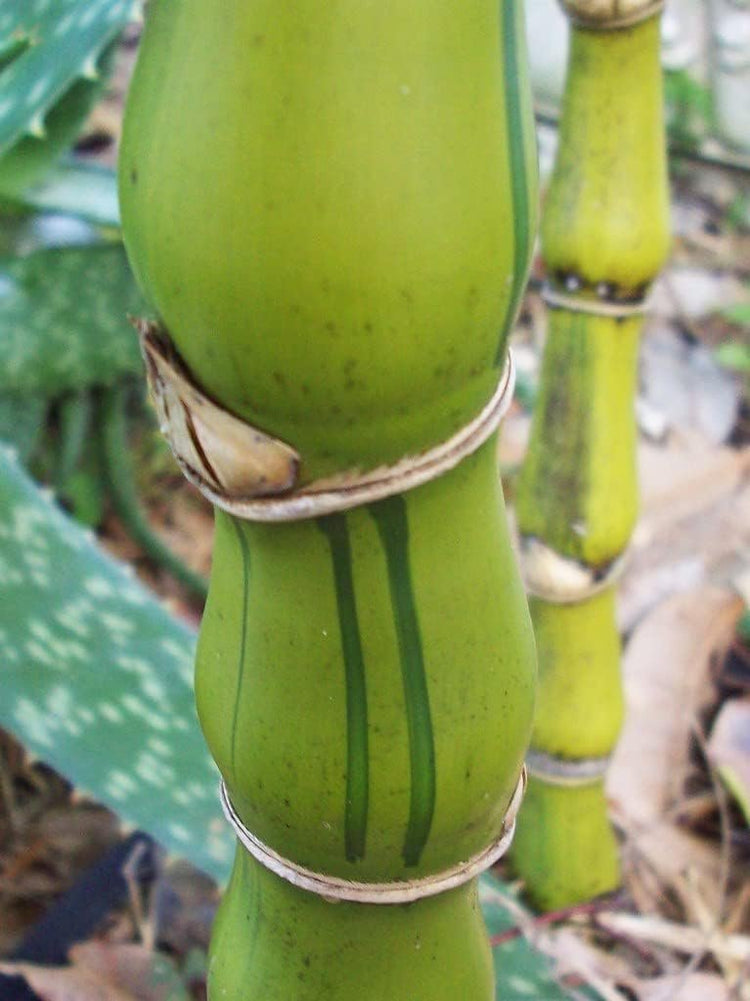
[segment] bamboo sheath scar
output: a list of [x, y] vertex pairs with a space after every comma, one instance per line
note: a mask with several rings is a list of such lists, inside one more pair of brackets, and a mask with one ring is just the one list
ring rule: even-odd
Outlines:
[[667, 256], [668, 206], [659, 52], [659, 21], [652, 4], [565, 0], [572, 22], [572, 43], [557, 156], [542, 222], [542, 241], [548, 276], [549, 328], [529, 451], [519, 482], [517, 508], [524, 567], [539, 655], [540, 687], [529, 765], [529, 789], [513, 849], [513, 861], [532, 898], [543, 908], [562, 907], [616, 888], [620, 879], [616, 842], [608, 823], [604, 787], [605, 769], [621, 724], [622, 706], [615, 590], [637, 514], [634, 405], [638, 344], [647, 289]]
[[159, 320], [144, 331], [149, 372], [184, 469], [217, 504], [214, 564], [197, 655], [196, 694], [201, 724], [222, 776], [225, 809], [242, 843], [217, 920], [209, 966], [209, 997], [224, 1001], [489, 1001], [494, 995], [492, 960], [477, 901], [476, 872], [507, 844], [518, 799], [534, 701], [535, 650], [526, 601], [508, 538], [496, 465], [496, 428], [511, 381], [506, 342], [527, 273], [536, 219], [535, 155], [520, 6], [509, 0], [385, 0], [381, 3], [256, 0], [165, 0], [150, 7], [126, 115], [120, 169], [123, 224], [130, 260]]

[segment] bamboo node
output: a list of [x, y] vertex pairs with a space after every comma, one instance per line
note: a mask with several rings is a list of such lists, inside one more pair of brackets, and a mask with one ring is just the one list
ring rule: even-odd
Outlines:
[[601, 781], [606, 775], [611, 759], [611, 755], [579, 759], [570, 759], [531, 749], [527, 752], [526, 765], [529, 775], [550, 785], [562, 787], [576, 787]]
[[392, 464], [363, 472], [355, 468], [299, 487], [298, 481], [302, 458], [293, 447], [245, 422], [210, 399], [197, 385], [163, 330], [148, 321], [136, 321], [146, 365], [149, 385], [162, 429], [184, 475], [213, 505], [239, 519], [262, 522], [284, 522], [312, 519], [364, 505], [416, 488], [447, 473], [486, 442], [497, 429], [512, 400], [516, 374], [510, 353], [494, 394], [478, 415], [449, 439], [420, 454], [405, 456]]
[[141, 348], [145, 362], [149, 387], [162, 431], [167, 438], [184, 474], [203, 491], [209, 490], [229, 495], [250, 496], [282, 492], [292, 487], [297, 478], [300, 461], [298, 454], [286, 444], [252, 427], [212, 401], [197, 386], [169, 339], [158, 325], [138, 319], [135, 324], [140, 336]]
[[542, 288], [542, 298], [547, 305], [554, 309], [564, 309], [571, 312], [579, 312], [606, 318], [621, 319], [640, 316], [647, 311], [647, 302], [645, 298], [634, 300], [620, 300], [612, 298], [608, 287], [603, 285], [597, 286], [595, 297], [577, 294], [579, 289], [584, 289], [581, 284], [567, 287], [563, 290], [547, 282]]
[[572, 604], [586, 601], [614, 585], [624, 571], [627, 553], [621, 554], [603, 567], [593, 568], [558, 553], [535, 536], [523, 536], [520, 541], [521, 565], [527, 594], [552, 604]]
[[661, 14], [664, 6], [664, 0], [560, 0], [563, 8], [574, 26], [601, 31], [619, 30], [634, 26], [644, 21]]
[[220, 798], [223, 812], [243, 848], [257, 861], [267, 869], [296, 887], [319, 896], [330, 902], [348, 902], [364, 904], [393, 905], [409, 903], [437, 895], [465, 884], [478, 876], [497, 862], [508, 850], [515, 832], [516, 821], [527, 783], [527, 770], [523, 766], [514, 792], [504, 818], [498, 837], [482, 851], [448, 870], [425, 877], [381, 883], [353, 881], [313, 871], [283, 857], [256, 837], [243, 823], [232, 805], [225, 783], [220, 784]]

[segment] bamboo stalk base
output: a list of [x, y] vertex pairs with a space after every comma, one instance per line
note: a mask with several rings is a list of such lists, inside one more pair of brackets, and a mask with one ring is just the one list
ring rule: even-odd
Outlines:
[[479, 906], [476, 880], [450, 892], [412, 904], [391, 906], [333, 903], [292, 886], [265, 869], [240, 848], [216, 922], [209, 965], [208, 987], [210, 1001], [343, 1001], [490, 1001], [495, 997], [492, 958]]
[[554, 910], [569, 906], [615, 890], [620, 884], [620, 874], [617, 841], [609, 823], [603, 781], [572, 787], [555, 786], [530, 776], [523, 808], [520, 814], [513, 849], [513, 866], [521, 873], [534, 875], [525, 888], [533, 904], [543, 910]]

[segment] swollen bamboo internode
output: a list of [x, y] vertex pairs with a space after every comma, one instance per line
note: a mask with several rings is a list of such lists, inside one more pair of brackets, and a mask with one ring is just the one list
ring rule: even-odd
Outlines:
[[638, 344], [647, 289], [666, 257], [668, 241], [668, 201], [659, 55], [659, 21], [651, 4], [635, 0], [631, 5], [564, 0], [572, 18], [571, 51], [557, 157], [542, 223], [542, 241], [548, 276], [549, 327], [531, 443], [519, 485], [517, 510], [539, 657], [540, 693], [529, 761], [530, 785], [513, 852], [515, 864], [532, 896], [542, 907], [561, 907], [615, 888], [619, 882], [618, 848], [607, 820], [603, 775], [621, 724], [622, 702], [614, 593], [637, 513], [635, 398]]
[[[507, 535], [496, 468], [496, 427], [508, 390], [507, 338], [529, 266], [536, 202], [532, 126], [519, 7], [493, 0], [399, 0], [398, 4], [187, 0], [151, 6], [128, 108], [120, 167], [124, 230], [131, 262], [160, 319], [143, 334], [160, 413], [185, 471], [218, 506], [211, 586], [198, 649], [196, 687], [201, 724], [224, 781], [224, 807], [241, 841], [217, 924], [208, 975], [214, 1001], [383, 1001], [487, 1001], [494, 996], [491, 956], [477, 905], [476, 874], [507, 843], [520, 791], [534, 695], [534, 646], [526, 603]], [[386, 903], [362, 902], [380, 887]]]

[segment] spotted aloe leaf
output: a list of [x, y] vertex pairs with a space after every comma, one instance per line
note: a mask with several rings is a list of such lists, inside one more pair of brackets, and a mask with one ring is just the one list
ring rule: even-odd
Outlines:
[[[0, 725], [15, 733], [31, 751], [65, 773], [83, 793], [88, 793], [117, 812], [125, 821], [150, 832], [172, 853], [184, 856], [222, 882], [227, 878], [234, 844], [219, 811], [215, 767], [202, 741], [195, 713], [192, 688], [193, 632], [179, 623], [123, 566], [100, 550], [92, 536], [67, 517], [27, 476], [9, 451], [0, 447], [0, 585], [4, 594], [0, 607]], [[549, 961], [522, 938], [514, 938], [495, 948], [498, 1001], [522, 1001], [534, 997], [564, 1001], [570, 996], [555, 982]], [[483, 878], [479, 897], [491, 935], [506, 931], [513, 923], [509, 889], [490, 875]]]
[[[545, 1001], [567, 1001], [572, 996], [581, 1001], [600, 1001], [600, 995], [591, 988], [578, 988], [573, 996], [559, 983], [554, 974], [553, 963], [522, 936], [508, 938], [493, 947], [493, 954], [496, 976], [496, 1001], [531, 1001], [536, 998]], [[488, 872], [480, 881], [480, 903], [490, 936], [501, 936], [511, 930], [517, 923], [519, 901], [516, 893], [493, 874]]]
[[82, 219], [99, 226], [118, 228], [120, 224], [116, 177], [114, 170], [88, 164], [82, 164], [71, 161], [54, 166], [39, 183], [24, 190], [11, 200], [37, 212], [52, 213], [65, 213]]
[[28, 393], [52, 397], [92, 385], [111, 385], [127, 376], [140, 373], [141, 367], [137, 338], [127, 319], [128, 314], [142, 315], [145, 306], [132, 277], [122, 248], [117, 244], [38, 251], [26, 257], [0, 260], [0, 393]]
[[0, 10], [0, 193], [15, 194], [33, 182], [73, 140], [99, 92], [106, 71], [112, 44], [120, 31], [138, 11], [134, 0], [4, 0]]
[[168, 849], [186, 856], [219, 879], [226, 877], [233, 841], [219, 817], [215, 769], [201, 738], [194, 709], [191, 683], [194, 634], [174, 619], [128, 571], [98, 548], [93, 537], [81, 529], [46, 497], [6, 450], [0, 450], [0, 585], [3, 597], [0, 607], [0, 725], [18, 734], [30, 751], [52, 763], [81, 789], [119, 812], [124, 820], [152, 832]]
[[42, 433], [48, 409], [48, 401], [42, 396], [10, 392], [5, 394], [0, 394], [0, 440], [12, 445], [23, 463], [29, 460]]

